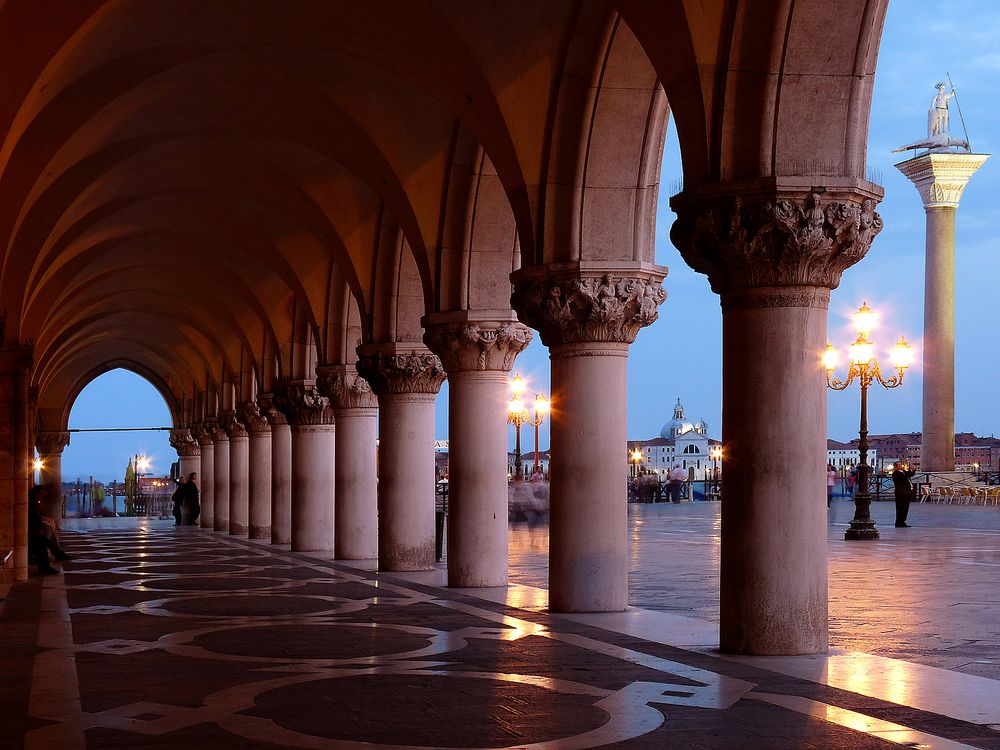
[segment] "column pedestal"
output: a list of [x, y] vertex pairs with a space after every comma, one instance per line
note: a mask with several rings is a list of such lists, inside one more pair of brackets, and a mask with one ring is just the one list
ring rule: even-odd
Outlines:
[[[723, 439], [726, 468], [722, 475], [722, 512], [720, 646], [724, 652], [758, 654], [805, 654], [825, 652], [828, 644], [827, 548], [826, 469], [826, 385], [818, 355], [826, 346], [829, 289], [813, 287], [750, 290], [723, 295]], [[766, 356], [762, 356], [760, 341], [767, 336]]]
[[518, 353], [527, 346], [532, 337], [531, 330], [513, 319], [513, 311], [505, 319], [501, 317], [481, 318], [474, 310], [437, 314], [424, 318], [425, 342], [441, 359], [449, 379], [449, 472], [447, 558], [449, 587], [485, 587], [506, 585], [508, 580], [508, 488], [507, 465], [507, 411], [509, 400], [508, 374]]
[[213, 494], [214, 502], [213, 530], [229, 533], [230, 473], [230, 444], [227, 436], [221, 429], [217, 429], [213, 440], [214, 450]]
[[[551, 423], [551, 497], [549, 607], [554, 612], [622, 611], [628, 606], [627, 466], [622, 458], [627, 439], [627, 343], [562, 344], [551, 348], [551, 372], [553, 408]], [[610, 446], [623, 447], [611, 451]]]
[[433, 569], [435, 562], [435, 477], [434, 454], [436, 396], [445, 377], [440, 359], [421, 346], [396, 343], [360, 346], [357, 370], [369, 383], [379, 399], [378, 509], [378, 549], [379, 569], [386, 571], [412, 571]]
[[334, 487], [335, 429], [333, 412], [328, 398], [322, 395], [311, 381], [288, 383], [275, 396], [275, 405], [283, 412], [291, 427], [292, 456], [291, 479], [291, 550], [296, 551], [332, 552], [334, 548]]
[[379, 571], [413, 571], [433, 569], [435, 562], [435, 476], [434, 466], [435, 395], [422, 393], [379, 394], [378, 529], [378, 549]]
[[378, 538], [378, 526], [376, 462], [377, 401], [368, 382], [359, 376], [353, 366], [337, 365], [317, 368], [319, 390], [329, 398], [335, 413], [337, 430], [335, 470], [335, 551], [337, 559], [351, 560], [372, 559], [377, 558]]
[[250, 432], [250, 476], [249, 539], [271, 539], [271, 496], [272, 474], [272, 446], [270, 430]]
[[230, 535], [247, 536], [249, 525], [249, 486], [250, 476], [249, 455], [250, 443], [248, 435], [230, 437], [229, 445], [230, 455], [230, 475], [229, 530]]
[[276, 544], [290, 544], [291, 540], [292, 453], [292, 440], [290, 428], [286, 421], [280, 424], [272, 423], [271, 444], [272, 451], [271, 478], [271, 543]]
[[192, 428], [192, 433], [198, 441], [201, 454], [201, 463], [199, 481], [199, 497], [201, 508], [199, 520], [199, 527], [210, 530], [214, 528], [214, 478], [215, 454], [212, 436], [215, 430], [214, 424], [208, 424]]

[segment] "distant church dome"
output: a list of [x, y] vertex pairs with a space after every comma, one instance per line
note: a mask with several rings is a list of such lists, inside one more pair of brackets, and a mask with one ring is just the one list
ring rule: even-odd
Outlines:
[[696, 432], [703, 435], [707, 435], [708, 431], [708, 424], [706, 420], [702, 419], [696, 423], [695, 428]]
[[679, 397], [674, 408], [673, 418], [662, 427], [660, 434], [661, 438], [673, 439], [695, 429], [694, 425], [685, 419], [684, 410]]

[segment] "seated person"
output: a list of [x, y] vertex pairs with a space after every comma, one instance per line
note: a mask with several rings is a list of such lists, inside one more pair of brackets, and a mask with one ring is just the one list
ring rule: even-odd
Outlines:
[[57, 560], [67, 560], [71, 557], [64, 551], [59, 542], [54, 520], [43, 513], [47, 499], [47, 489], [39, 484], [29, 489], [28, 516], [28, 531], [29, 555], [34, 557], [38, 566], [39, 574], [50, 574], [59, 572], [51, 565], [48, 554], [50, 550]]

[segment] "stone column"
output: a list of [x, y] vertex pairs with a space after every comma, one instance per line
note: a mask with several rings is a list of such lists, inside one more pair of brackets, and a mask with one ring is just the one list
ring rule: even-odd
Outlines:
[[226, 433], [229, 439], [229, 516], [228, 533], [232, 535], [246, 536], [248, 532], [249, 518], [249, 434], [244, 424], [239, 421], [235, 411], [225, 412], [220, 416], [220, 426]]
[[533, 335], [530, 329], [514, 320], [512, 311], [507, 319], [470, 320], [468, 313], [427, 316], [425, 342], [441, 359], [449, 380], [449, 454], [448, 585], [458, 587], [506, 586], [508, 579], [508, 515], [507, 412], [509, 400], [508, 376], [517, 354], [527, 346]]
[[290, 544], [291, 536], [291, 502], [292, 454], [291, 431], [284, 414], [274, 407], [272, 394], [261, 394], [258, 398], [258, 403], [271, 428], [271, 529], [270, 536], [272, 544]]
[[250, 539], [271, 539], [271, 501], [272, 459], [271, 426], [261, 413], [258, 403], [250, 401], [241, 403], [237, 413], [239, 420], [244, 424], [249, 433], [249, 527], [248, 534]]
[[743, 186], [676, 196], [671, 203], [678, 215], [671, 236], [690, 266], [708, 276], [714, 290], [720, 294], [723, 314], [723, 447], [726, 470], [722, 475], [721, 624], [720, 647], [725, 652], [751, 654], [804, 654], [825, 652], [828, 648], [826, 465], [826, 387], [821, 355], [826, 345], [829, 290], [838, 284], [842, 271], [863, 257], [882, 224], [873, 207], [883, 191], [861, 180], [840, 180], [823, 188], [795, 186], [776, 189], [773, 183], [757, 185], [755, 193]]
[[213, 484], [214, 511], [213, 530], [229, 533], [230, 471], [230, 448], [228, 436], [222, 425], [225, 418], [225, 414], [220, 414], [213, 433], [214, 459]]
[[0, 346], [0, 548], [13, 550], [13, 565], [0, 572], [0, 582], [26, 581], [28, 577], [27, 495], [31, 473], [30, 408], [28, 401], [28, 384], [32, 363], [32, 352], [29, 346]]
[[70, 442], [70, 433], [67, 431], [39, 432], [35, 435], [35, 443], [41, 463], [41, 468], [39, 472], [39, 480], [41, 484], [51, 488], [49, 493], [47, 513], [58, 522], [62, 517], [62, 477], [61, 462], [63, 450]]
[[292, 439], [292, 461], [291, 550], [296, 551], [332, 552], [334, 548], [334, 486], [335, 431], [334, 414], [328, 398], [322, 395], [312, 382], [289, 383], [275, 397], [278, 408], [282, 410], [289, 422]]
[[378, 511], [378, 549], [379, 569], [386, 571], [411, 571], [433, 569], [435, 562], [435, 470], [434, 464], [435, 397], [446, 377], [439, 358], [418, 345], [376, 344], [359, 347], [358, 372], [368, 381], [379, 400]]
[[318, 368], [320, 390], [329, 397], [335, 414], [337, 431], [335, 465], [335, 550], [337, 559], [350, 560], [376, 559], [378, 547], [377, 464], [376, 459], [377, 399], [366, 380], [358, 375], [353, 367], [339, 366]]
[[212, 530], [214, 526], [214, 510], [215, 506], [214, 497], [214, 445], [213, 438], [216, 427], [214, 420], [205, 420], [202, 424], [192, 425], [191, 432], [198, 442], [201, 454], [201, 463], [199, 481], [199, 499], [201, 508], [199, 520], [199, 527]]
[[955, 220], [959, 201], [970, 178], [990, 155], [961, 153], [928, 153], [895, 165], [914, 184], [922, 199], [926, 214], [926, 241], [923, 354], [922, 435], [921, 469], [927, 471], [953, 471], [955, 467], [955, 425], [954, 420], [955, 380], [954, 345], [955, 273]]
[[627, 535], [627, 466], [623, 458], [627, 440], [627, 351], [640, 329], [657, 319], [657, 309], [666, 297], [661, 282], [667, 270], [651, 264], [580, 263], [523, 269], [512, 275], [516, 288], [511, 302], [520, 319], [536, 328], [550, 350], [552, 399], [551, 423], [549, 607], [555, 612], [620, 611], [627, 607], [628, 540]]

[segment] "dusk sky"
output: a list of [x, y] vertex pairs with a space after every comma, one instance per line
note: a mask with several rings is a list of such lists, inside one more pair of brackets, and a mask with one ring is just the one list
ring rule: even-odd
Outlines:
[[[951, 73], [974, 152], [993, 153], [1000, 133], [996, 95], [1000, 64], [996, 43], [1000, 30], [1000, 6], [986, 0], [955, 2], [891, 2], [880, 51], [872, 111], [868, 157], [870, 178], [885, 186], [886, 196], [879, 209], [886, 225], [866, 259], [847, 271], [831, 298], [830, 341], [842, 349], [853, 340], [850, 315], [864, 299], [882, 315], [873, 337], [883, 358], [901, 333], [917, 347], [917, 361], [900, 388], [887, 392], [877, 386], [870, 398], [869, 422], [872, 433], [920, 430], [924, 212], [916, 189], [892, 166], [913, 154], [891, 154], [892, 149], [926, 135], [926, 115], [937, 83]], [[641, 332], [631, 350], [629, 368], [629, 438], [652, 438], [670, 417], [676, 398], [681, 397], [690, 420], [707, 419], [712, 437], [721, 437], [721, 311], [705, 277], [690, 270], [668, 239], [674, 216], [667, 204], [681, 177], [679, 148], [671, 126], [664, 154], [657, 228], [656, 262], [670, 267], [665, 286], [669, 295], [655, 324]], [[1000, 272], [1000, 206], [988, 196], [1000, 193], [1000, 166], [991, 158], [971, 180], [958, 211], [956, 283], [956, 429], [990, 436], [998, 430], [998, 396], [994, 378], [1000, 367], [1000, 336], [995, 309]], [[84, 390], [71, 412], [70, 427], [168, 426], [168, 409], [153, 387], [136, 375], [116, 370], [98, 379]], [[75, 435], [64, 454], [64, 478], [68, 481], [91, 474], [103, 481], [122, 477], [129, 455], [142, 451], [152, 456], [154, 471], [165, 471], [176, 457], [163, 432]], [[841, 440], [855, 438], [858, 426], [858, 391], [853, 385], [847, 392], [829, 394], [829, 436]], [[529, 382], [529, 394], [549, 390], [547, 349], [536, 339], [514, 366]], [[447, 384], [438, 399], [438, 437], [447, 438]], [[951, 107], [951, 133], [964, 137], [954, 98]], [[767, 357], [768, 341], [760, 341], [760, 356]], [[548, 445], [547, 426], [543, 425], [540, 443]], [[522, 446], [530, 451], [532, 439], [527, 435]]]

